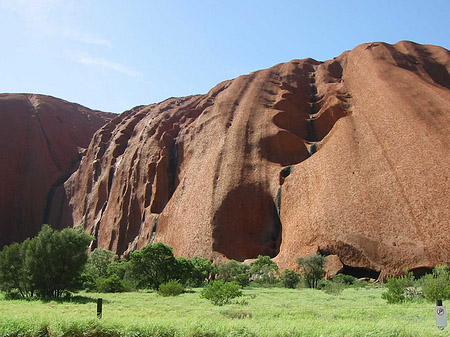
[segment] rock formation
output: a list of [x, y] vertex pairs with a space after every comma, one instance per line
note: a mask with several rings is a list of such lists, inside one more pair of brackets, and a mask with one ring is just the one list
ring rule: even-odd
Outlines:
[[[111, 119], [112, 115], [88, 109], [77, 104], [71, 103], [48, 96], [25, 94], [0, 94], [0, 175], [1, 179], [0, 198], [0, 247], [14, 241], [19, 242], [30, 236], [37, 234], [43, 223], [48, 221], [49, 206], [52, 200], [55, 188], [66, 180], [76, 167], [81, 157], [81, 151], [87, 147], [95, 131]], [[72, 219], [65, 219], [65, 223], [70, 223]]]
[[[405, 267], [418, 271], [450, 260], [449, 224], [450, 214], [450, 53], [443, 48], [400, 41], [394, 45], [379, 43], [364, 44], [332, 60], [319, 62], [312, 59], [296, 60], [220, 83], [207, 94], [180, 98], [171, 98], [161, 103], [138, 107], [124, 113], [107, 124], [96, 133], [79, 168], [65, 184], [63, 194], [67, 195], [69, 216], [62, 217], [60, 225], [82, 225], [98, 238], [94, 245], [125, 254], [152, 241], [162, 241], [173, 246], [176, 255], [189, 256], [199, 255], [219, 261], [228, 258], [243, 260], [262, 254], [273, 256], [281, 268], [294, 267], [296, 257], [318, 252], [339, 257], [345, 272], [369, 277], [399, 272]], [[60, 212], [52, 206], [52, 216], [59, 217]]]

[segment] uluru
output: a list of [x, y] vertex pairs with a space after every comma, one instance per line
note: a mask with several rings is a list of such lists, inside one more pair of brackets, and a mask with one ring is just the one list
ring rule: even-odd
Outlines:
[[392, 45], [380, 42], [362, 44], [328, 61], [309, 59], [294, 60], [219, 83], [206, 94], [168, 99], [162, 102], [133, 108], [116, 117], [53, 98], [31, 95], [0, 95], [2, 138], [0, 177], [2, 183], [0, 245], [24, 238], [36, 232], [43, 221], [57, 228], [80, 226], [96, 237], [92, 247], [106, 248], [125, 256], [149, 243], [161, 241], [173, 246], [175, 255], [190, 257], [198, 255], [220, 262], [228, 259], [245, 260], [268, 254], [283, 268], [294, 268], [296, 257], [319, 253], [328, 256], [347, 273], [363, 276], [398, 274], [406, 268], [418, 274], [450, 259], [450, 52], [442, 47], [402, 41]]
[[[83, 153], [95, 132], [115, 115], [89, 109], [80, 105], [45, 95], [23, 94], [0, 94], [0, 179], [1, 183], [0, 194], [0, 246], [14, 242], [19, 242], [38, 233], [43, 223], [49, 222], [49, 216], [50, 203], [54, 208], [58, 207], [53, 201], [54, 192], [76, 169]], [[60, 223], [62, 219], [57, 219], [54, 223]]]

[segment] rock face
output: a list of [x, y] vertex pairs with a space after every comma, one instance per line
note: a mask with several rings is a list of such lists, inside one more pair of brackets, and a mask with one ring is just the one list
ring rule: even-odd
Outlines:
[[[51, 203], [55, 188], [66, 180], [76, 167], [81, 157], [81, 151], [87, 147], [95, 131], [112, 118], [111, 114], [91, 110], [81, 106], [48, 96], [25, 94], [0, 94], [0, 179], [1, 183], [0, 194], [0, 247], [14, 241], [19, 242], [30, 236], [34, 236], [48, 220], [49, 209], [47, 203]], [[70, 223], [71, 219], [65, 219]]]
[[[296, 257], [320, 252], [341, 261], [344, 271], [359, 276], [374, 276], [397, 273], [405, 267], [417, 270], [450, 260], [450, 244], [448, 240], [450, 212], [450, 52], [440, 47], [400, 42], [394, 45], [382, 43], [363, 44], [330, 61], [296, 60], [220, 83], [207, 94], [181, 98], [172, 98], [158, 104], [138, 107], [124, 113], [107, 124], [96, 133], [79, 168], [63, 186], [71, 216], [62, 217], [60, 225], [82, 225], [98, 238], [94, 245], [125, 254], [150, 242], [161, 241], [173, 246], [176, 255], [189, 256], [199, 255], [219, 261], [228, 258], [243, 260], [262, 254], [273, 256], [281, 268], [294, 267]], [[60, 213], [52, 207], [52, 214], [58, 217]]]

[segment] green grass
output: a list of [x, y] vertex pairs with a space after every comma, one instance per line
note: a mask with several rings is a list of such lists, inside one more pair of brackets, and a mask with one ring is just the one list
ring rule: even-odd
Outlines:
[[[199, 297], [200, 289], [174, 297], [162, 297], [154, 293], [143, 292], [110, 294], [97, 294], [85, 293], [81, 296], [91, 297], [92, 301], [80, 300], [73, 302], [52, 302], [16, 300], [6, 301], [0, 294], [0, 336], [134, 336], [177, 336], [181, 337], [250, 336], [266, 337], [273, 336], [387, 336], [449, 336], [450, 330], [439, 330], [435, 327], [434, 314], [434, 304], [425, 302], [416, 302], [401, 304], [387, 304], [381, 298], [382, 288], [361, 288], [345, 289], [340, 296], [329, 295], [321, 291], [308, 289], [256, 288], [244, 290], [244, 297], [237, 300], [248, 304], [234, 304], [223, 306], [214, 306], [210, 302]], [[96, 319], [96, 304], [94, 300], [101, 296], [104, 300], [102, 319]]]

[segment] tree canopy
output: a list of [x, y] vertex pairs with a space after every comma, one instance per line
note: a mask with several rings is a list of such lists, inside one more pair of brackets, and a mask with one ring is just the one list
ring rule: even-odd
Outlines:
[[6, 247], [0, 252], [0, 288], [7, 292], [17, 292], [23, 297], [29, 297], [35, 295], [42, 297], [61, 297], [64, 291], [74, 290], [76, 286], [76, 280], [80, 275], [87, 258], [87, 248], [93, 238], [88, 234], [79, 230], [68, 228], [58, 231], [53, 230], [49, 225], [44, 225], [36, 237], [25, 241], [21, 244], [16, 243]]

